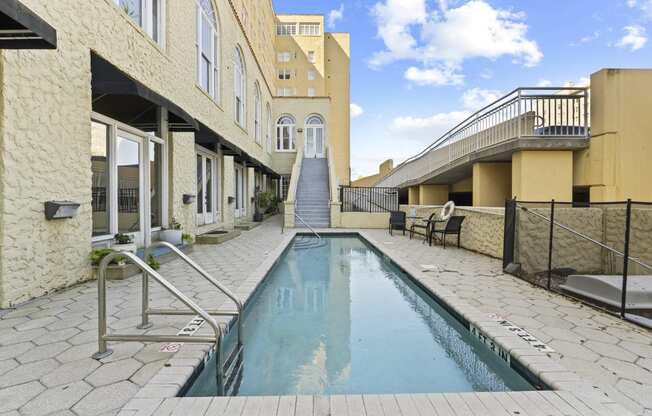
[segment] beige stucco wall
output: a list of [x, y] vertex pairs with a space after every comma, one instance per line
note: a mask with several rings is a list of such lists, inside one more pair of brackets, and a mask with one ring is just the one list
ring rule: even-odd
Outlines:
[[449, 194], [449, 185], [419, 185], [419, 205], [441, 205], [445, 204], [448, 200]]
[[[0, 293], [1, 308], [92, 277], [88, 256], [91, 249], [91, 217], [90, 121], [92, 112], [90, 58], [92, 50], [139, 82], [183, 108], [187, 112], [258, 160], [274, 168], [272, 157], [263, 144], [254, 141], [254, 86], [257, 81], [262, 89], [263, 125], [267, 125], [265, 104], [273, 104], [276, 52], [270, 45], [274, 38], [275, 24], [271, 2], [252, 0], [214, 0], [220, 23], [220, 98], [214, 101], [196, 85], [196, 5], [190, 1], [166, 1], [165, 45], [158, 45], [111, 0], [94, 0], [81, 6], [77, 0], [22, 0], [25, 5], [58, 30], [58, 50], [5, 50], [0, 53], [0, 117]], [[181, 206], [182, 193], [197, 193], [193, 136], [176, 134], [167, 138], [170, 152], [170, 217], [175, 216], [187, 230], [194, 230], [194, 205]], [[242, 126], [235, 124], [233, 58], [236, 45], [242, 47], [246, 69], [246, 124]], [[73, 220], [44, 221], [43, 204], [46, 200], [72, 200], [81, 204], [78, 214]], [[233, 192], [233, 162], [225, 157], [222, 163], [223, 199]], [[223, 200], [223, 224], [233, 224], [232, 210]], [[348, 143], [348, 130], [339, 130], [337, 139]], [[349, 111], [348, 101], [334, 122], [341, 129], [340, 115]], [[343, 105], [343, 99], [338, 99], [337, 105]]]
[[503, 207], [506, 200], [511, 198], [512, 186], [512, 175], [510, 163], [477, 163], [473, 165], [473, 206], [478, 207]]
[[567, 202], [572, 201], [573, 173], [573, 151], [520, 151], [513, 154], [511, 167], [512, 177], [512, 196], [523, 201], [548, 201], [552, 199]]
[[380, 229], [387, 229], [389, 222], [390, 213], [373, 213], [351, 212], [344, 212], [340, 214], [340, 228]]
[[[466, 216], [462, 226], [461, 241], [461, 246], [466, 249], [497, 258], [502, 258], [503, 248], [504, 222], [504, 208], [456, 208], [454, 215]], [[432, 213], [440, 214], [442, 207], [440, 206], [401, 205], [401, 210], [409, 214], [413, 208], [417, 210], [417, 216], [424, 218], [428, 218]], [[457, 244], [456, 236], [450, 236], [446, 243]], [[408, 220], [408, 228], [411, 223]], [[441, 228], [441, 223], [437, 228]]]

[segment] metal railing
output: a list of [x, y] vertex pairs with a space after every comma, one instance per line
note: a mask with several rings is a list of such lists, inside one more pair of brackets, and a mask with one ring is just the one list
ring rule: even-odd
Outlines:
[[[140, 342], [180, 342], [209, 343], [214, 344], [216, 357], [218, 394], [223, 395], [223, 369], [220, 361], [221, 347], [223, 336], [223, 331], [213, 317], [154, 270], [144, 261], [134, 254], [129, 252], [113, 252], [104, 257], [99, 265], [98, 272], [98, 352], [94, 354], [93, 358], [99, 360], [112, 354], [112, 350], [107, 348], [107, 343], [111, 341]], [[106, 274], [108, 265], [114, 260], [120, 257], [127, 258], [143, 272], [150, 276], [160, 284], [172, 295], [207, 322], [214, 332], [214, 336], [198, 336], [166, 335], [108, 334], [107, 327]]]
[[399, 197], [397, 188], [374, 187], [362, 187], [340, 186], [340, 192], [341, 212], [364, 212], [371, 213], [399, 211]]
[[474, 152], [491, 147], [511, 139], [530, 138], [548, 139], [553, 138], [589, 138], [589, 92], [587, 88], [561, 87], [557, 88], [549, 87], [544, 88], [528, 87], [516, 89], [493, 103], [479, 110], [451, 129], [419, 153], [407, 159], [375, 185], [379, 187], [399, 187], [414, 181], [455, 161]]
[[[148, 259], [152, 249], [159, 247], [164, 247], [168, 249], [201, 275], [205, 279], [226, 296], [236, 305], [237, 312], [227, 312], [215, 310], [207, 310], [209, 314], [215, 316], [232, 316], [237, 317], [237, 325], [238, 347], [242, 345], [242, 323], [243, 303], [228, 289], [221, 284], [192, 259], [171, 243], [163, 241], [153, 243], [145, 249], [144, 259]], [[193, 312], [173, 309], [149, 309], [149, 288], [148, 273], [143, 272], [142, 279], [142, 300], [141, 323], [137, 328], [146, 329], [152, 325], [149, 321], [149, 315], [192, 315]]]
[[322, 239], [319, 233], [318, 233], [308, 224], [295, 212], [294, 214], [295, 218], [296, 218], [305, 226], [317, 237], [319, 242], [321, 242], [321, 238]]

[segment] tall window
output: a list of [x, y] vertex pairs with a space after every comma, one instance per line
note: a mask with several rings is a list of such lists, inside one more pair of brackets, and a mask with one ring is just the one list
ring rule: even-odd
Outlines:
[[293, 118], [289, 116], [284, 116], [279, 119], [277, 126], [277, 151], [291, 151], [295, 150], [294, 132], [295, 122]]
[[217, 100], [219, 99], [219, 70], [220, 66], [219, 57], [219, 49], [218, 28], [216, 15], [212, 4], [212, 0], [197, 0], [197, 57], [198, 79], [200, 87], [212, 97]]
[[257, 81], [255, 84], [254, 109], [254, 132], [255, 140], [257, 144], [262, 145], [262, 100], [260, 87]]
[[289, 36], [296, 35], [297, 33], [297, 27], [296, 23], [280, 23], [278, 24], [277, 25], [277, 35], [282, 36]]
[[316, 95], [316, 91], [315, 88], [311, 87], [309, 87], [308, 90], [308, 97], [314, 97]]
[[279, 69], [278, 74], [279, 81], [280, 80], [290, 80], [292, 77], [292, 72], [290, 69], [284, 68], [286, 69]]
[[286, 62], [290, 62], [292, 58], [292, 53], [290, 52], [279, 52], [277, 55], [278, 62], [284, 63]]
[[316, 72], [313, 70], [309, 70], [307, 76], [309, 78], [307, 79], [311, 81], [316, 79]]
[[115, 0], [116, 4], [155, 41], [159, 44], [163, 46], [164, 30], [164, 20], [165, 0]]
[[236, 47], [234, 54], [234, 76], [235, 118], [236, 122], [243, 127], [245, 126], [245, 106], [246, 84], [246, 73], [242, 53], [239, 47]]
[[308, 51], [308, 61], [311, 63], [316, 63], [316, 55], [315, 51]]
[[318, 23], [301, 23], [299, 29], [299, 34], [305, 36], [319, 36], [320, 34], [320, 24]]
[[266, 107], [266, 114], [267, 118], [266, 119], [267, 123], [266, 134], [266, 151], [271, 154], [272, 146], [272, 135], [273, 125], [271, 107], [269, 103], [268, 103]]

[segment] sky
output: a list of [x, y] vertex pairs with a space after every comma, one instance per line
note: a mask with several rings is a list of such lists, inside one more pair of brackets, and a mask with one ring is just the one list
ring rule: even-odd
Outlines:
[[273, 0], [277, 13], [322, 13], [326, 16], [327, 31], [351, 33], [351, 157], [352, 179], [376, 173], [380, 162], [392, 158], [396, 164], [418, 152], [473, 112], [518, 87], [580, 85], [588, 85], [590, 74], [604, 68], [652, 68], [652, 4], [651, 0], [322, 0]]

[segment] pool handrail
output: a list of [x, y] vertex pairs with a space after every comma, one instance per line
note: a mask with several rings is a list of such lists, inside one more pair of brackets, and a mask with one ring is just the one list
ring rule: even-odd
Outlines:
[[[107, 342], [112, 341], [139, 342], [177, 342], [210, 343], [215, 345], [217, 380], [218, 390], [223, 390], [223, 370], [220, 364], [221, 345], [223, 336], [222, 329], [211, 315], [179, 290], [144, 261], [131, 252], [111, 252], [101, 260], [98, 270], [98, 350], [92, 357], [98, 361], [111, 355], [113, 351], [107, 348]], [[106, 275], [107, 268], [112, 261], [122, 257], [127, 258], [144, 273], [148, 274], [166, 289], [171, 294], [208, 323], [213, 330], [215, 336], [152, 335], [140, 334], [108, 334], [107, 328]]]
[[320, 241], [322, 240], [321, 236], [308, 224], [295, 212], [294, 215], [297, 219], [313, 233], [318, 239]]
[[[148, 259], [152, 249], [159, 247], [165, 247], [196, 271], [210, 283], [231, 300], [236, 305], [237, 313], [212, 310], [207, 311], [210, 315], [219, 316], [235, 316], [237, 321], [237, 328], [238, 346], [242, 345], [242, 315], [244, 306], [242, 302], [237, 296], [224, 286], [186, 254], [181, 251], [177, 246], [165, 241], [158, 241], [151, 244], [145, 248], [144, 254], [144, 258]], [[138, 327], [143, 330], [152, 326], [149, 320], [149, 315], [180, 315], [192, 314], [189, 312], [173, 309], [149, 309], [149, 294], [147, 273], [143, 271], [142, 278], [142, 300], [141, 323]]]

